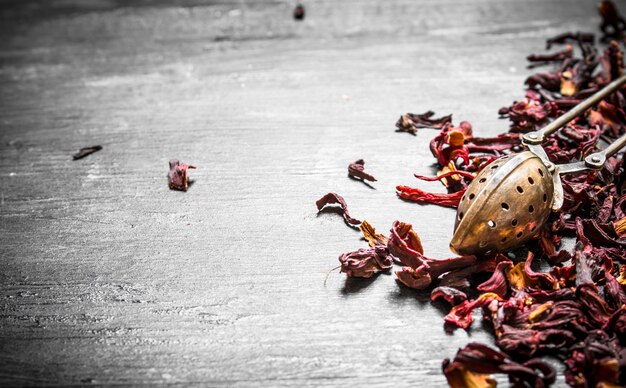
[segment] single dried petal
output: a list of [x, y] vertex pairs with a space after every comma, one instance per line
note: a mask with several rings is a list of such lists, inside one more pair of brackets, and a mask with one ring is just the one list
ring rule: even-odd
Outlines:
[[509, 270], [513, 267], [513, 263], [510, 261], [503, 261], [498, 264], [490, 279], [483, 283], [478, 286], [477, 289], [482, 292], [491, 292], [501, 297], [501, 298], [505, 298], [508, 292], [508, 287], [507, 274]]
[[382, 234], [376, 233], [375, 228], [365, 220], [361, 223], [360, 228], [365, 238], [370, 246], [373, 247], [380, 245], [387, 246], [388, 241], [388, 237]]
[[188, 165], [175, 159], [169, 161], [169, 167], [170, 169], [168, 175], [169, 189], [176, 190], [187, 191], [189, 184], [188, 169], [194, 169], [197, 167], [190, 165]]
[[445, 360], [444, 363], [443, 371], [450, 387], [457, 388], [493, 388], [497, 387], [497, 383], [495, 379], [488, 374], [475, 373], [466, 369], [459, 363], [455, 362], [449, 363], [449, 360]]
[[563, 44], [569, 42], [577, 42], [580, 44], [585, 43], [589, 43], [593, 44], [595, 39], [594, 38], [594, 34], [589, 33], [575, 32], [577, 33], [570, 32], [566, 32], [568, 33], [563, 33], [551, 38], [547, 39], [547, 45], [546, 49], [550, 49], [553, 44]]
[[600, 27], [603, 33], [602, 41], [605, 42], [612, 38], [619, 39], [623, 37], [624, 30], [626, 29], [626, 21], [622, 18], [613, 2], [609, 0], [603, 0], [598, 5], [598, 11], [603, 20]]
[[485, 293], [480, 295], [477, 299], [470, 301], [465, 301], [458, 305], [454, 306], [448, 314], [444, 317], [444, 321], [455, 325], [460, 328], [467, 329], [473, 321], [472, 313], [475, 308], [485, 306], [494, 300], [502, 301], [501, 297], [494, 293]]
[[[539, 359], [530, 359], [522, 364], [512, 361], [507, 354], [493, 349], [483, 344], [473, 342], [458, 351], [452, 363], [448, 360], [444, 360], [444, 374], [446, 374], [446, 370], [455, 364], [454, 369], [458, 369], [480, 374], [503, 373], [508, 375], [512, 386], [544, 387], [554, 383], [556, 376], [554, 369], [545, 362]], [[481, 387], [479, 386], [469, 386], [459, 385], [459, 387]]]
[[460, 201], [466, 190], [462, 190], [451, 194], [435, 193], [426, 192], [419, 189], [406, 186], [397, 186], [396, 189], [399, 197], [405, 200], [421, 203], [430, 203], [448, 207], [458, 207]]
[[370, 278], [379, 272], [392, 268], [393, 262], [385, 246], [377, 246], [373, 248], [361, 249], [356, 251], [345, 253], [339, 256], [339, 260], [341, 264], [341, 272], [346, 273], [348, 277], [353, 277]]
[[361, 223], [361, 221], [350, 216], [348, 210], [347, 204], [343, 198], [343, 197], [338, 194], [332, 192], [323, 196], [323, 197], [316, 201], [318, 212], [327, 211], [327, 205], [337, 204], [340, 206], [344, 220], [349, 226], [357, 225]]
[[409, 113], [402, 115], [396, 124], [397, 130], [399, 132], [407, 132], [415, 135], [418, 128], [431, 128], [440, 129], [446, 124], [451, 123], [452, 115], [443, 116], [437, 119], [433, 118], [434, 112], [432, 111], [428, 111], [422, 114], [415, 114]]
[[529, 62], [562, 62], [566, 59], [572, 58], [573, 54], [573, 46], [568, 44], [564, 50], [550, 54], [532, 54], [526, 57]]
[[367, 181], [371, 181], [373, 182], [378, 180], [369, 174], [364, 172], [364, 159], [360, 159], [352, 163], [348, 167], [348, 175], [353, 178]]
[[102, 150], [103, 147], [99, 145], [94, 145], [96, 146], [85, 147], [80, 149], [77, 153], [73, 155], [73, 160], [77, 160], [85, 157], [100, 150]]
[[467, 295], [463, 292], [455, 288], [442, 286], [440, 286], [432, 290], [431, 295], [431, 300], [433, 301], [439, 298], [442, 298], [452, 305], [455, 306], [467, 300]]
[[391, 232], [387, 245], [391, 254], [398, 258], [403, 264], [411, 267], [416, 268], [424, 264], [422, 257], [424, 252], [420, 238], [414, 230], [411, 224], [406, 223], [399, 221], [393, 221]]
[[538, 283], [529, 277], [525, 270], [525, 262], [520, 262], [508, 271], [508, 280], [511, 288], [515, 290], [522, 290], [527, 287], [533, 287]]
[[404, 266], [401, 271], [396, 271], [396, 276], [399, 282], [410, 288], [421, 290], [426, 288], [431, 285], [432, 279], [428, 272], [427, 267], [421, 266], [415, 269]]

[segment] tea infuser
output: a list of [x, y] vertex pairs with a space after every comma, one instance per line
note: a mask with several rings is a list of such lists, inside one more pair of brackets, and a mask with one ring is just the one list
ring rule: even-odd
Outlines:
[[626, 83], [626, 75], [623, 75], [543, 128], [523, 135], [522, 142], [526, 147], [527, 151], [505, 156], [496, 160], [484, 168], [469, 185], [458, 206], [453, 237], [450, 244], [451, 250], [462, 255], [508, 251], [516, 248], [538, 235], [540, 228], [546, 221], [552, 211], [559, 211], [563, 203], [563, 189], [560, 176], [590, 170], [599, 170], [604, 166], [606, 159], [626, 146], [626, 133], [603, 150], [586, 156], [583, 160], [571, 163], [556, 165], [550, 162], [541, 144], [553, 133], [618, 89]]

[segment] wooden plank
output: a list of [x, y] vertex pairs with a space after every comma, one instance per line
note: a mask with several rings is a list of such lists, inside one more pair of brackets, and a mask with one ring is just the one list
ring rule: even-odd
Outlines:
[[[415, 137], [393, 132], [398, 115], [432, 109], [473, 123], [477, 135], [495, 135], [508, 126], [497, 118], [497, 109], [522, 96], [526, 54], [541, 51], [546, 37], [568, 30], [594, 31], [598, 23], [593, 6], [583, 1], [409, 1], [319, 1], [306, 3], [307, 17], [301, 24], [291, 20], [292, 2], [203, 2], [122, 2], [95, 1], [3, 2], [0, 21], [0, 258], [0, 383], [5, 384], [140, 384], [157, 382], [238, 386], [363, 386], [445, 386], [440, 363], [469, 341], [493, 341], [478, 322], [467, 332], [445, 333], [441, 322], [447, 306], [431, 304], [426, 296], [400, 287], [389, 274], [370, 281], [345, 280], [344, 274], [332, 273], [324, 286], [324, 277], [341, 252], [366, 246], [335, 214], [315, 215], [314, 201], [329, 190], [344, 194], [355, 217], [366, 219], [384, 232], [396, 218], [412, 223], [422, 237], [427, 255], [446, 258], [453, 224], [453, 210], [405, 203], [395, 198], [395, 184], [417, 184], [411, 174], [434, 172], [428, 144], [435, 131], [423, 130]], [[195, 182], [187, 193], [169, 191], [165, 176], [169, 158], [178, 158], [199, 167], [191, 173]], [[346, 166], [361, 157], [378, 180], [371, 189], [346, 177]], [[73, 151], [99, 143], [104, 149], [79, 161], [71, 161]], [[420, 187], [440, 190], [437, 184], [419, 183]]]

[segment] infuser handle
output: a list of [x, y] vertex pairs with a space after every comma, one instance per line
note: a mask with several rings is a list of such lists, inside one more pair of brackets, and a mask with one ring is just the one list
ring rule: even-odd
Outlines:
[[[539, 130], [525, 134], [522, 138], [523, 144], [542, 144], [548, 136], [556, 131], [584, 112], [589, 108], [597, 104], [606, 97], [621, 87], [626, 83], [626, 74], [625, 74], [613, 81], [597, 92], [577, 105], [573, 108], [546, 126]], [[615, 152], [620, 149], [624, 145], [622, 144]]]
[[610, 157], [622, 149], [626, 144], [626, 133], [608, 146], [604, 150], [588, 155], [584, 160], [586, 166], [593, 169], [598, 169], [602, 168], [608, 157]]

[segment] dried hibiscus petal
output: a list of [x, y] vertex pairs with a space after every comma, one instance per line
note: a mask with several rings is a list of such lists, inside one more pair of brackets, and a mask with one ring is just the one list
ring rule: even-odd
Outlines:
[[370, 278], [380, 272], [391, 268], [393, 264], [393, 260], [389, 255], [387, 248], [383, 246], [377, 246], [372, 248], [362, 249], [340, 255], [339, 260], [341, 264], [341, 272], [345, 272], [348, 277], [353, 277]]
[[434, 111], [428, 111], [422, 114], [417, 114], [409, 113], [402, 115], [396, 123], [397, 131], [400, 132], [407, 132], [415, 135], [418, 128], [434, 128], [438, 129], [442, 128], [445, 124], [450, 123], [452, 119], [452, 115], [443, 116], [439, 118], [432, 118]]
[[567, 45], [565, 49], [561, 51], [551, 54], [544, 54], [542, 55], [532, 54], [526, 57], [529, 62], [546, 62], [544, 63], [553, 62], [562, 62], [567, 59], [572, 58], [573, 54], [573, 48], [571, 45]]
[[454, 306], [448, 314], [444, 317], [444, 321], [460, 328], [467, 329], [473, 321], [472, 313], [476, 307], [483, 307], [495, 300], [502, 300], [501, 297], [494, 293], [485, 293], [480, 295], [477, 299], [471, 301], [467, 300], [458, 305]]
[[376, 233], [375, 228], [365, 220], [361, 223], [360, 228], [365, 238], [370, 246], [373, 247], [381, 245], [386, 247], [388, 242], [388, 237], [382, 234]]
[[414, 230], [411, 224], [406, 223], [399, 221], [393, 221], [391, 232], [387, 245], [391, 254], [398, 258], [403, 264], [416, 268], [424, 263], [421, 259], [420, 259], [424, 252], [420, 238]]
[[338, 204], [341, 209], [341, 213], [343, 217], [345, 222], [350, 226], [359, 225], [361, 221], [350, 216], [348, 212], [348, 208], [346, 203], [342, 196], [338, 194], [334, 193], [328, 193], [318, 200], [316, 201], [316, 205], [319, 212], [326, 211], [326, 205]]
[[[465, 373], [470, 372], [474, 374], [485, 375], [495, 373], [503, 373], [508, 375], [509, 379], [513, 386], [545, 387], [555, 382], [556, 374], [554, 369], [546, 363], [538, 359], [532, 359], [527, 361], [522, 364], [512, 361], [507, 354], [490, 348], [485, 345], [477, 343], [470, 343], [464, 348], [459, 350], [453, 361], [448, 360], [444, 360], [443, 364], [444, 372], [451, 387], [476, 387], [491, 386], [495, 387], [495, 384], [491, 385], [458, 385], [465, 380], [456, 380]], [[472, 381], [481, 381], [475, 379]]]
[[423, 265], [417, 268], [406, 267], [402, 267], [401, 271], [396, 271], [396, 276], [398, 281], [408, 287], [419, 290], [427, 288], [432, 283], [432, 279], [428, 270], [427, 266]]
[[507, 295], [509, 289], [508, 285], [507, 276], [508, 271], [512, 268], [513, 264], [511, 261], [501, 261], [497, 266], [490, 279], [483, 283], [478, 286], [477, 289], [482, 292], [491, 292], [503, 298]]
[[546, 49], [550, 49], [553, 44], [563, 44], [569, 42], [578, 42], [579, 44], [588, 43], [594, 44], [594, 35], [590, 33], [586, 33], [578, 32], [575, 33], [569, 32], [563, 33], [548, 39]]
[[396, 189], [399, 197], [405, 200], [421, 203], [430, 203], [448, 207], [458, 207], [459, 204], [462, 197], [466, 190], [462, 190], [451, 194], [437, 193], [431, 193], [419, 189], [406, 186], [397, 186]]
[[86, 147], [82, 148], [76, 153], [73, 156], [73, 160], [77, 160], [85, 157], [100, 150], [102, 150], [103, 147], [99, 145], [95, 145], [95, 146]]
[[619, 14], [617, 8], [613, 2], [609, 0], [602, 0], [598, 6], [598, 10], [602, 19], [600, 27], [603, 33], [602, 41], [606, 41], [611, 38], [621, 39], [626, 28], [626, 22], [623, 17]]
[[467, 300], [467, 296], [464, 292], [452, 287], [440, 286], [432, 290], [431, 295], [431, 300], [433, 301], [439, 298], [442, 298], [452, 305], [455, 306]]
[[348, 167], [348, 175], [353, 178], [362, 180], [367, 181], [371, 181], [373, 182], [378, 180], [370, 174], [364, 172], [364, 159], [360, 159], [352, 163]]
[[188, 169], [194, 169], [197, 167], [190, 165], [188, 165], [175, 159], [169, 161], [169, 167], [168, 180], [170, 189], [176, 190], [187, 191], [189, 184]]

